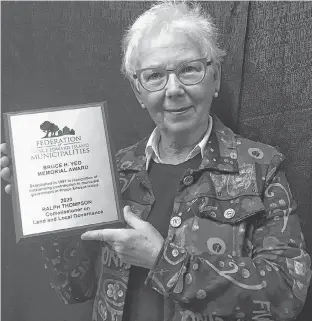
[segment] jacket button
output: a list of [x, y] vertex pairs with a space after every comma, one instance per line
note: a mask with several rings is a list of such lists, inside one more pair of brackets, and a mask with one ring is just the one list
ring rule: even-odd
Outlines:
[[193, 180], [193, 176], [189, 175], [187, 176], [185, 176], [183, 180], [183, 184], [186, 186], [188, 186], [192, 184], [194, 179]]
[[173, 227], [179, 227], [181, 225], [182, 221], [180, 217], [179, 216], [176, 216], [172, 217], [170, 221], [170, 225]]
[[231, 152], [230, 154], [230, 158], [233, 159], [237, 159], [237, 153], [235, 152]]
[[235, 210], [231, 208], [227, 209], [224, 213], [224, 217], [228, 219], [230, 219], [234, 217], [235, 215]]

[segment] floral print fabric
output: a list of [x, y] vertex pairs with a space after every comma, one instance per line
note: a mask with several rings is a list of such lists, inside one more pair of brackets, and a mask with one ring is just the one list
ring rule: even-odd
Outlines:
[[[146, 281], [151, 283], [155, 290], [163, 294], [165, 301], [165, 320], [180, 321], [207, 320], [211, 321], [290, 320], [294, 319], [304, 304], [311, 276], [310, 258], [305, 249], [305, 245], [294, 202], [282, 166], [284, 156], [273, 147], [239, 137], [214, 117], [212, 133], [205, 149], [201, 164], [197, 170], [187, 170], [182, 176], [174, 202], [167, 238], [155, 264]], [[119, 259], [115, 252], [107, 245], [102, 246], [86, 244], [78, 239], [62, 239], [42, 246], [51, 285], [66, 303], [82, 302], [94, 297], [93, 321], [121, 321], [127, 288], [130, 267]], [[154, 201], [153, 190], [146, 171], [145, 140], [117, 153], [117, 164], [120, 176], [120, 186], [124, 203], [130, 205], [134, 213], [143, 219], [147, 218]]]

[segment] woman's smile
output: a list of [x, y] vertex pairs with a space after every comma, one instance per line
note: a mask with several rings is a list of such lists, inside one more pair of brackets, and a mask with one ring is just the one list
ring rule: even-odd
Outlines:
[[189, 106], [187, 107], [172, 109], [166, 109], [165, 111], [173, 115], [179, 115], [186, 114], [192, 110], [193, 106]]

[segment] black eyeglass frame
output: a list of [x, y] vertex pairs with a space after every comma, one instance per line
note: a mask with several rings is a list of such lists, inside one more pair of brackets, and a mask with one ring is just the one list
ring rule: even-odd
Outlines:
[[[145, 68], [137, 70], [133, 76], [133, 79], [138, 79], [138, 80], [143, 88], [148, 91], [153, 92], [159, 91], [164, 89], [167, 84], [169, 77], [170, 74], [173, 73], [175, 74], [177, 78], [182, 84], [186, 86], [190, 86], [195, 85], [199, 83], [205, 78], [206, 74], [207, 67], [211, 65], [213, 60], [207, 61], [207, 58], [200, 58], [198, 59], [190, 60], [182, 63], [175, 68], [173, 69], [167, 69], [159, 67], [153, 68]], [[206, 63], [206, 67], [204, 71], [203, 77], [198, 81], [196, 83], [188, 84], [183, 83], [177, 74], [177, 70], [178, 70], [185, 65], [192, 62], [198, 62], [196, 61], [202, 62], [204, 66]], [[152, 90], [148, 89], [143, 85], [141, 81], [140, 76], [145, 70], [155, 70], [155, 71], [159, 70], [163, 71], [164, 69], [167, 73], [167, 79], [165, 83], [162, 88], [156, 90]]]

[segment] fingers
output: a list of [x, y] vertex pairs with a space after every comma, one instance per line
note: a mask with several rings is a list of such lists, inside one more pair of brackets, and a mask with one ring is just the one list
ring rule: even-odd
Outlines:
[[[10, 163], [9, 159], [7, 156], [3, 156], [2, 158], [1, 156], [1, 178], [5, 180], [6, 181], [11, 181], [11, 171], [9, 167]], [[11, 194], [11, 185], [9, 184], [5, 186], [5, 191], [7, 194]], [[1, 144], [1, 153], [6, 153], [6, 144], [4, 143], [5, 144]]]
[[[9, 167], [10, 163], [10, 161], [8, 157], [6, 156], [2, 156], [1, 159], [1, 178], [5, 180], [6, 181], [11, 181], [11, 171]], [[0, 146], [1, 152], [1, 154], [7, 154], [7, 147], [6, 143], [2, 143]], [[5, 191], [7, 194], [11, 194], [11, 188], [12, 188], [10, 184], [7, 184], [5, 187]]]
[[7, 148], [6, 143], [2, 143], [0, 146], [1, 147], [0, 150], [1, 148], [1, 153], [6, 154], [7, 154]]
[[9, 158], [7, 156], [3, 156], [2, 158], [1, 156], [1, 167], [8, 167], [10, 163]]
[[5, 186], [5, 191], [7, 194], [11, 194], [11, 185], [9, 184]]
[[126, 223], [131, 227], [135, 229], [143, 229], [145, 226], [146, 228], [146, 222], [141, 219], [134, 214], [131, 210], [130, 206], [125, 206], [123, 210]]
[[1, 178], [7, 181], [10, 181], [11, 179], [11, 172], [9, 167], [6, 167], [2, 169], [0, 173], [1, 174]]
[[81, 237], [82, 240], [94, 240], [112, 242], [116, 242], [120, 241], [123, 237], [123, 233], [125, 233], [126, 229], [104, 229], [102, 230], [98, 230], [88, 231], [82, 234]]

